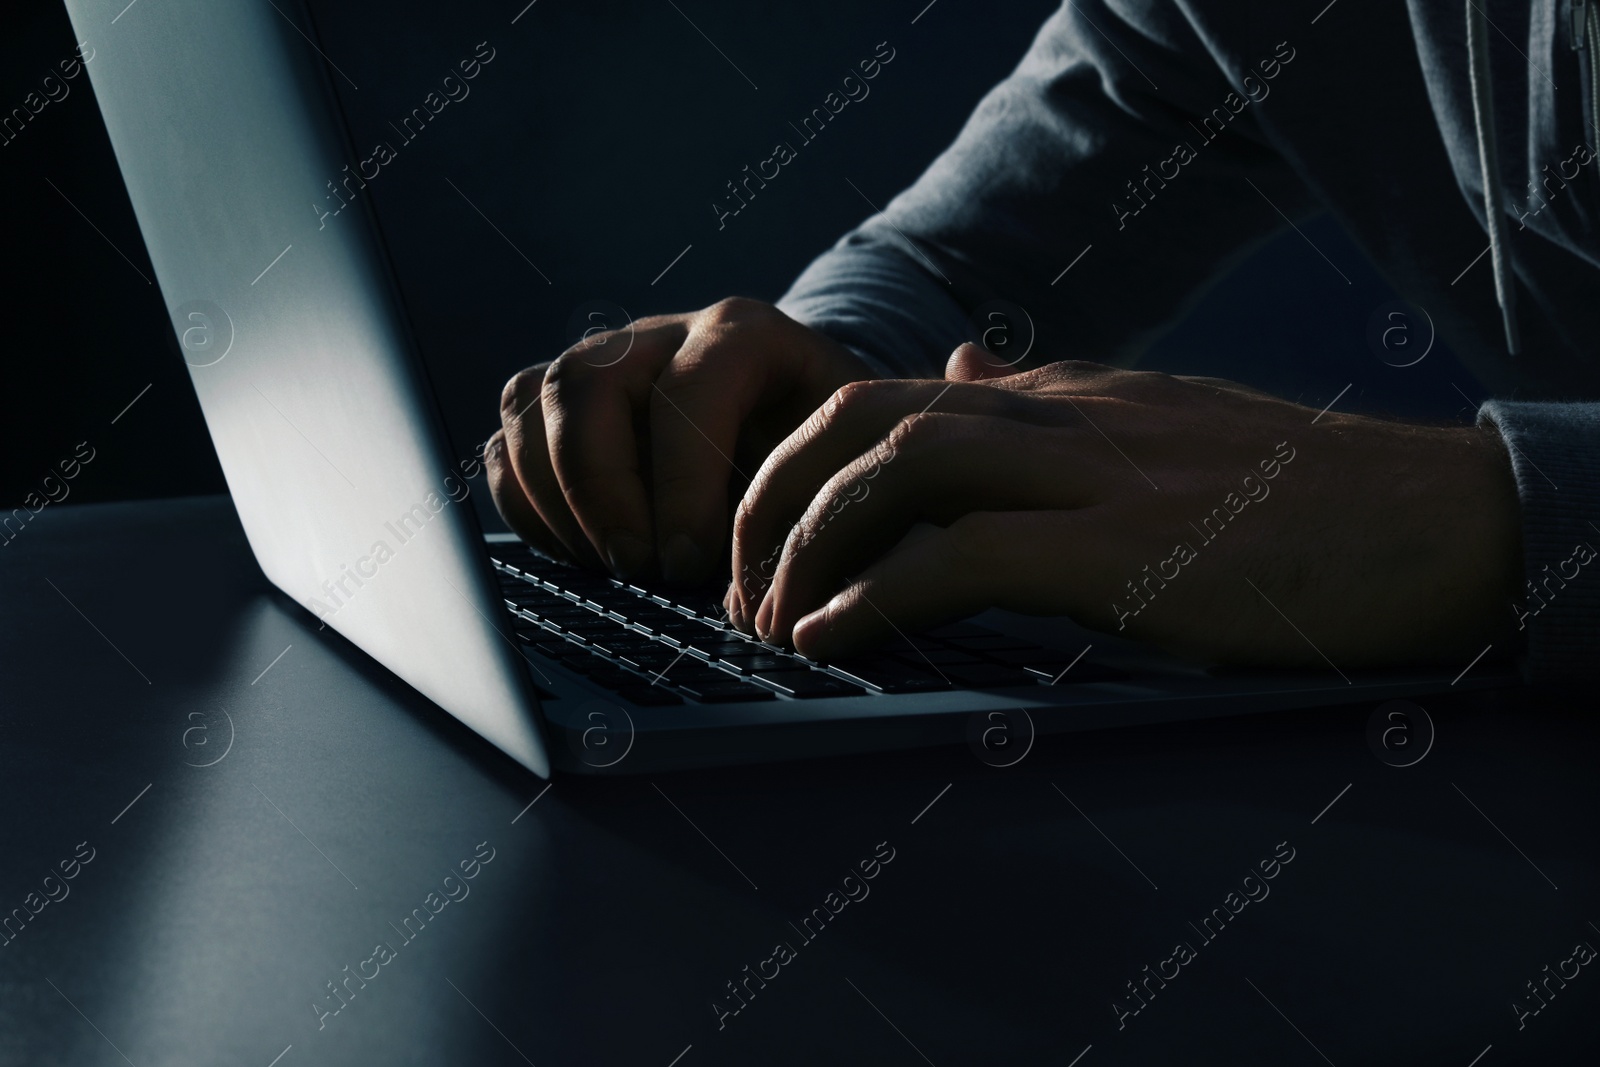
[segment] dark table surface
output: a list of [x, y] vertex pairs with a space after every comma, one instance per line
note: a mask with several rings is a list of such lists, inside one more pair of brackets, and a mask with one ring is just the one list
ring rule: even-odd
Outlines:
[[1368, 744], [1371, 705], [1044, 738], [1017, 765], [996, 769], [963, 748], [610, 780], [558, 778], [547, 788], [268, 587], [224, 498], [50, 508], [0, 551], [0, 778], [4, 791], [0, 914], [10, 918], [0, 950], [0, 1064], [33, 1064], [675, 1064], [1374, 1064], [1569, 1063], [1600, 1046], [1600, 967], [1578, 962], [1600, 944], [1593, 697], [1512, 692], [1423, 699], [1435, 738], [1416, 714], [1385, 751]]

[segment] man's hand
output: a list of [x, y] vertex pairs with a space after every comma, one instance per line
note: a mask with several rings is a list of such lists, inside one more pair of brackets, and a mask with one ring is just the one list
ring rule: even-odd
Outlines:
[[727, 539], [730, 479], [742, 467], [749, 470], [824, 399], [847, 382], [871, 376], [871, 371], [847, 350], [764, 303], [734, 297], [698, 312], [642, 319], [627, 329], [587, 338], [554, 360], [522, 371], [508, 382], [501, 400], [502, 426], [485, 448], [487, 476], [496, 505], [511, 528], [540, 550], [633, 577], [658, 569], [669, 581], [693, 583], [710, 577]]
[[1418, 426], [1308, 409], [1233, 383], [1065, 362], [1005, 377], [980, 348], [965, 344], [952, 356], [945, 381], [871, 381], [842, 387], [766, 459], [736, 512], [730, 614], [736, 624], [816, 659], [834, 659], [893, 636], [995, 607], [1033, 614], [1066, 614], [1091, 627], [1151, 640], [1184, 653], [1225, 661], [1341, 667], [1436, 659], [1462, 662], [1511, 632], [1511, 600], [1522, 578], [1517, 498], [1505, 446], [1490, 429]]

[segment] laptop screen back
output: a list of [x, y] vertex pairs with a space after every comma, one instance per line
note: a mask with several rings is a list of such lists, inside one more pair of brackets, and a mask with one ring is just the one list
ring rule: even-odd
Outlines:
[[548, 773], [524, 666], [503, 630], [503, 618], [458, 465], [471, 456], [452, 457], [423, 379], [378, 232], [364, 199], [333, 216], [327, 210], [329, 187], [339, 187], [360, 164], [347, 142], [310, 17], [301, 5], [170, 0], [126, 6], [126, 0], [67, 0], [76, 35], [95, 49], [87, 66], [116, 157], [236, 508], [259, 564], [274, 584], [435, 702], [531, 770]]

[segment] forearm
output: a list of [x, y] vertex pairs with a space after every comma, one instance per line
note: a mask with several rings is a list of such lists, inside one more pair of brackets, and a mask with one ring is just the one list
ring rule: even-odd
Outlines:
[[[1116, 363], [1130, 360], [1185, 312], [1201, 291], [1258, 241], [1315, 205], [1309, 190], [1270, 145], [1228, 71], [1214, 64], [1181, 6], [1165, 0], [1084, 0], [1063, 7], [1045, 26], [1015, 72], [986, 95], [953, 144], [912, 185], [810, 266], [779, 304], [785, 311], [862, 354], [890, 376], [936, 376], [954, 347], [978, 332], [970, 322], [993, 303], [1022, 310], [1028, 330], [1029, 365], [1067, 358]], [[1210, 136], [1202, 124], [1212, 115], [1227, 116], [1226, 136]], [[1295, 53], [1285, 44], [1270, 76], [1280, 75]], [[1149, 78], [1171, 89], [1157, 94]]]
[[867, 232], [855, 231], [808, 266], [777, 305], [790, 316], [851, 349], [884, 377], [941, 377], [945, 356], [966, 338], [966, 320], [962, 308], [927, 269], [914, 261], [915, 254]]

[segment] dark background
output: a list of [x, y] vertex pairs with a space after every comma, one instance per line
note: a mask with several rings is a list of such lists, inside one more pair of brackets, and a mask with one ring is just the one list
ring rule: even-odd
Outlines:
[[[588, 301], [607, 300], [635, 316], [700, 307], [733, 293], [774, 300], [807, 262], [868, 213], [852, 182], [881, 207], [951, 140], [983, 92], [1012, 68], [1054, 3], [941, 0], [911, 24], [925, 0], [863, 5], [840, 0], [754, 5], [718, 0], [577, 3], [543, 0], [510, 25], [523, 2], [317, 3], [311, 6], [357, 144], [397, 139], [389, 129], [483, 40], [496, 52], [463, 101], [449, 106], [370, 185], [458, 454], [465, 455], [496, 427], [499, 387], [517, 368], [552, 357], [575, 338], [574, 316]], [[97, 457], [71, 485], [72, 501], [200, 494], [225, 488], [180, 356], [86, 76], [0, 150], [7, 266], [0, 304], [7, 339], [0, 407], [0, 504], [12, 508], [87, 437]], [[1194, 314], [1145, 358], [1144, 366], [1236, 377], [1320, 408], [1351, 382], [1340, 407], [1447, 419], [1471, 414], [1453, 382], [1477, 400], [1478, 388], [1440, 344], [1421, 365], [1398, 370], [1379, 360], [1366, 341], [1369, 318], [1393, 296], [1331, 218], [1303, 223], [1306, 236], [1353, 281], [1348, 286], [1302, 237], [1289, 230], [1216, 287]], [[745, 164], [753, 164], [882, 40], [897, 50], [863, 101], [853, 104], [720, 233], [710, 204]], [[0, 108], [16, 107], [76, 46], [62, 5], [47, 1], [13, 13], [0, 50]], [[149, 384], [149, 392], [109, 431], [102, 428]], [[655, 286], [650, 283], [689, 245], [694, 246]]]

